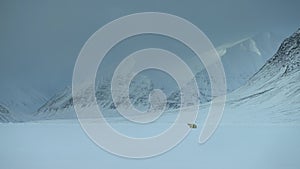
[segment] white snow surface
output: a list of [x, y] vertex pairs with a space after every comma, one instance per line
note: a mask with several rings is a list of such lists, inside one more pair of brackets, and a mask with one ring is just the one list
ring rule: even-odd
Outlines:
[[[117, 156], [110, 153], [100, 148], [90, 140], [80, 127], [77, 120], [56, 120], [11, 124], [0, 124], [1, 141], [0, 142], [0, 154], [1, 160], [0, 167], [18, 169], [28, 168], [33, 169], [50, 169], [54, 168], [59, 169], [76, 169], [87, 168], [91, 169], [102, 168], [122, 168], [126, 169], [143, 168], [155, 168], [162, 169], [169, 168], [178, 169], [182, 168], [239, 169], [241, 168], [246, 169], [261, 168], [268, 169], [280, 169], [285, 168], [294, 169], [298, 169], [300, 165], [299, 159], [300, 151], [299, 147], [300, 145], [300, 122], [283, 124], [262, 122], [252, 123], [235, 123], [235, 121], [240, 122], [240, 118], [247, 120], [255, 116], [264, 117], [269, 120], [267, 115], [272, 114], [265, 109], [263, 113], [254, 111], [255, 109], [242, 109], [246, 107], [233, 109], [227, 107], [224, 113], [224, 117], [219, 127], [212, 137], [204, 144], [199, 144], [198, 139], [205, 115], [205, 106], [203, 106], [197, 121], [199, 128], [191, 130], [190, 134], [179, 144], [171, 150], [161, 155], [155, 157], [144, 159], [130, 159]], [[145, 137], [157, 134], [164, 130], [172, 124], [176, 114], [175, 112], [170, 112], [161, 117], [157, 122], [143, 126], [130, 123], [120, 117], [111, 118], [107, 120], [116, 130], [130, 136], [141, 137]], [[106, 137], [105, 132], [102, 137]]]

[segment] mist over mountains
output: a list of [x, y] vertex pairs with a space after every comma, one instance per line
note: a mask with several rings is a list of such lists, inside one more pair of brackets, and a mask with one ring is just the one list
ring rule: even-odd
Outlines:
[[[265, 84], [266, 77], [273, 78], [276, 73], [284, 70], [285, 73], [292, 72], [297, 72], [299, 67], [295, 66], [299, 63], [297, 53], [299, 46], [297, 43], [299, 38], [299, 30], [283, 42], [277, 52], [275, 52], [278, 47], [280, 42], [276, 36], [269, 33], [263, 33], [232, 43], [225, 44], [217, 48], [222, 60], [227, 78], [228, 92], [235, 91], [230, 95], [234, 96], [232, 100], [246, 100], [241, 99], [242, 95], [251, 95], [257, 93], [259, 84]], [[64, 118], [75, 118], [76, 116], [73, 110], [73, 101], [70, 87], [66, 87], [63, 91], [56, 94], [51, 98], [40, 97], [38, 94], [33, 95], [31, 100], [26, 100], [29, 102], [40, 103], [39, 107], [28, 104], [22, 104], [25, 106], [32, 106], [32, 112], [19, 116], [19, 114], [9, 109], [7, 105], [14, 107], [14, 102], [4, 102], [1, 115], [2, 122], [15, 121], [21, 121], [47, 119]], [[143, 75], [139, 75], [132, 83], [130, 87], [130, 98], [134, 106], [142, 109], [146, 109], [150, 106], [148, 99], [150, 92], [154, 89], [154, 85], [152, 79]], [[111, 97], [110, 84], [109, 80], [103, 80], [96, 85], [96, 97], [99, 106], [105, 109], [116, 109]], [[194, 75], [199, 87], [200, 95], [199, 101], [202, 103], [208, 102], [214, 97], [210, 95], [210, 83], [206, 71], [202, 70]], [[174, 87], [168, 95], [167, 109], [177, 109], [180, 104], [180, 91]], [[294, 93], [299, 92], [297, 83], [293, 81], [294, 87]], [[277, 83], [273, 82], [267, 86], [273, 86], [283, 80], [279, 79]], [[273, 66], [272, 69], [269, 65], [279, 64], [282, 66]], [[285, 80], [284, 83], [291, 84]], [[38, 101], [34, 100], [39, 97]], [[275, 55], [271, 57], [273, 52]], [[269, 72], [267, 74], [261, 72]], [[261, 80], [254, 80], [256, 79], [263, 79]], [[251, 76], [252, 78], [248, 81]]]

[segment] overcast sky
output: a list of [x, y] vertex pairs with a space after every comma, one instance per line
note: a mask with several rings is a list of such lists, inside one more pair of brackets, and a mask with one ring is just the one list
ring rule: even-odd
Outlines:
[[107, 23], [122, 16], [138, 12], [163, 12], [173, 14], [188, 20], [200, 28], [210, 39], [217, 46], [226, 42], [239, 39], [256, 33], [270, 31], [285, 36], [287, 36], [296, 30], [300, 25], [300, 1], [296, 0], [253, 0], [249, 1], [243, 0], [209, 0], [205, 1], [199, 0], [191, 1], [159, 0], [153, 0], [143, 1], [139, 0], [131, 1], [125, 0], [93, 1], [73, 0], [65, 1], [57, 0], [45, 1], [41, 0], [31, 1], [1, 0], [0, 5], [0, 92], [6, 89], [4, 86], [30, 86], [49, 94], [61, 89], [70, 84], [75, 61], [84, 43], [94, 32]]

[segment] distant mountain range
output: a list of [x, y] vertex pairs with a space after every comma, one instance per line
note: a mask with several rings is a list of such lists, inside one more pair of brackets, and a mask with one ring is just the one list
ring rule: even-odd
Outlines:
[[[280, 43], [278, 38], [274, 35], [270, 33], [263, 33], [252, 37], [246, 38], [236, 42], [225, 44], [217, 48], [218, 51], [222, 58], [227, 80], [228, 91], [233, 93], [234, 98], [241, 98], [238, 93], [244, 93], [252, 88], [255, 89], [251, 85], [260, 73], [266, 69], [267, 65], [278, 61], [274, 57], [279, 55], [283, 58], [288, 57], [295, 57], [291, 55], [282, 55], [289, 50], [295, 50], [293, 49], [287, 48], [282, 49], [287, 40], [284, 41], [275, 55], [269, 60], [268, 59], [274, 54]], [[38, 103], [43, 102], [44, 104], [40, 106], [28, 116], [20, 118], [18, 115], [14, 120], [15, 121], [47, 119], [64, 118], [75, 118], [76, 116], [73, 109], [73, 101], [70, 87], [67, 88], [46, 101], [45, 102], [43, 96]], [[135, 107], [149, 108], [148, 97], [153, 88], [153, 83], [147, 76], [142, 76], [133, 81], [130, 88], [130, 98]], [[105, 109], [115, 109], [115, 106], [111, 98], [110, 83], [108, 80], [97, 83], [96, 96], [99, 106]], [[213, 97], [210, 93], [210, 83], [206, 71], [202, 70], [195, 75], [196, 80], [198, 84], [200, 93], [200, 102], [209, 102]], [[178, 108], [180, 101], [180, 93], [178, 90], [174, 90], [168, 97], [167, 107], [170, 109], [174, 109]], [[2, 115], [0, 121], [5, 122], [13, 120], [3, 120], [8, 119], [6, 114], [15, 114], [15, 110], [11, 112], [7, 108], [0, 114]], [[287, 70], [294, 69], [293, 62], [291, 61], [284, 64]], [[3, 105], [10, 108], [13, 104], [2, 101]], [[277, 72], [278, 67], [277, 67], [268, 71], [272, 72]], [[297, 39], [297, 36], [293, 37], [287, 38]], [[256, 93], [256, 89], [250, 92], [252, 93]], [[247, 83], [247, 81], [251, 76], [252, 78]], [[87, 104], [88, 107], [88, 100], [86, 100]], [[9, 113], [2, 113], [8, 111]], [[267, 78], [263, 78], [264, 81]], [[259, 83], [265, 83], [260, 81]]]

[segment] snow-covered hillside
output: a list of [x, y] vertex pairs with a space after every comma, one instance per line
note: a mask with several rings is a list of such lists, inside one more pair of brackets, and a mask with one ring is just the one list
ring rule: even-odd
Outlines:
[[1, 105], [0, 106], [0, 123], [13, 122], [15, 121], [14, 118], [13, 118], [11, 113], [5, 106]]
[[229, 95], [229, 102], [232, 106], [237, 107], [243, 106], [246, 109], [253, 108], [261, 114], [267, 111], [259, 111], [262, 110], [266, 110], [271, 113], [268, 118], [273, 120], [271, 121], [284, 122], [300, 121], [300, 82], [299, 84], [300, 76], [300, 29], [283, 41], [275, 55], [270, 59], [267, 62], [246, 84]]
[[[280, 44], [280, 38], [270, 32], [266, 32], [251, 37], [245, 38], [235, 42], [225, 44], [218, 47], [217, 50], [221, 57], [225, 72], [226, 76], [227, 90], [231, 92], [245, 84], [249, 78], [255, 74], [277, 50]], [[204, 103], [209, 101], [212, 99], [211, 92], [210, 81], [206, 70], [203, 69], [194, 75], [198, 85], [200, 93], [200, 103]], [[180, 91], [174, 91], [169, 98], [171, 104], [176, 107], [179, 107], [180, 102], [180, 98], [176, 97], [180, 95]]]
[[49, 99], [47, 96], [38, 90], [31, 87], [24, 86], [22, 87], [17, 87], [17, 85], [11, 84], [2, 84], [1, 86], [2, 88], [0, 98], [0, 102], [10, 109], [13, 113], [14, 112], [22, 114], [31, 113], [35, 111], [43, 104]]

